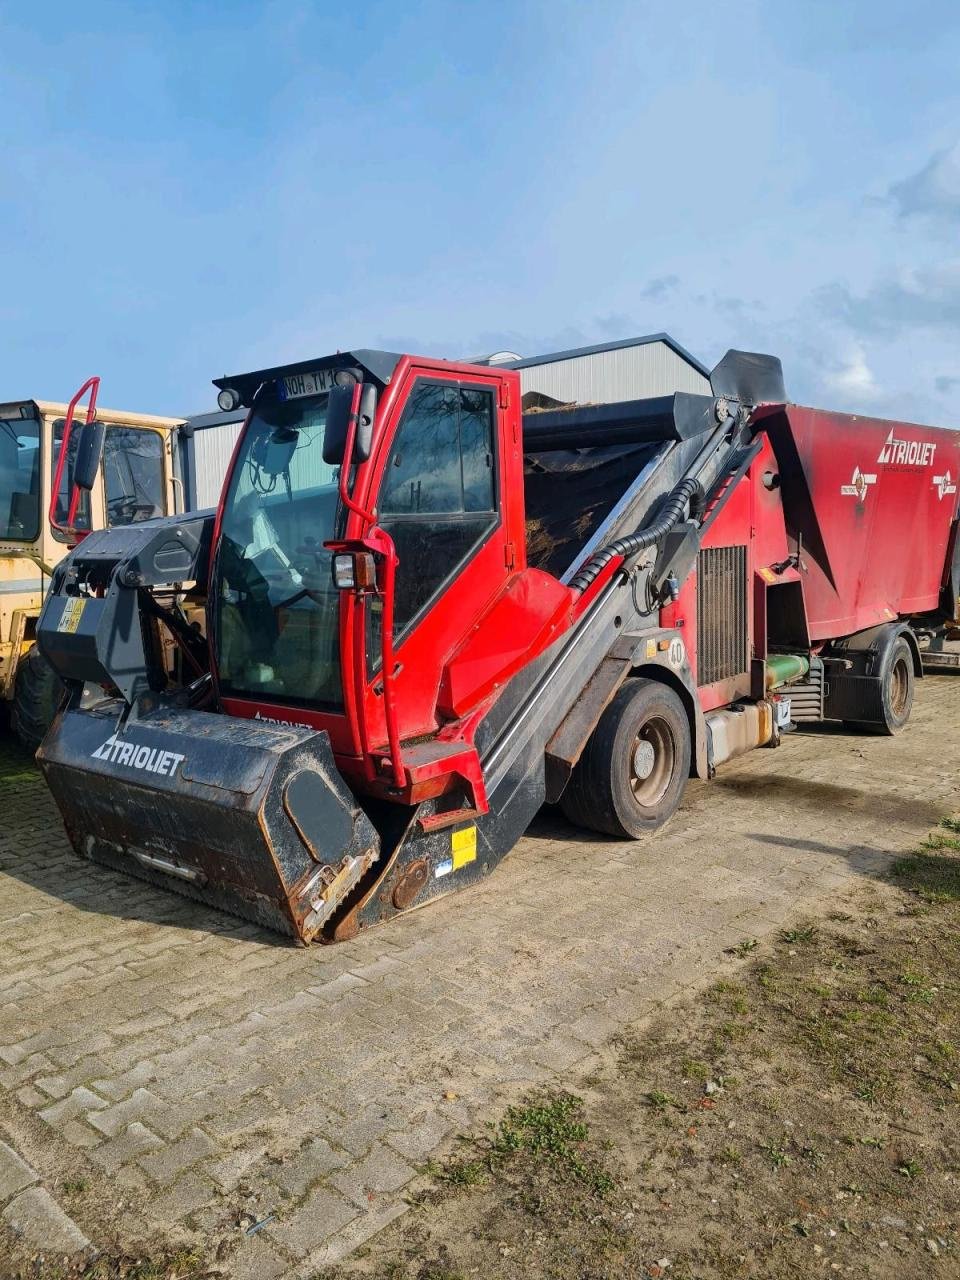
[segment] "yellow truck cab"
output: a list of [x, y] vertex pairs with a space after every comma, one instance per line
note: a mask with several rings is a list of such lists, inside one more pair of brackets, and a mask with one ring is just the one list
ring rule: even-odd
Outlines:
[[[51, 524], [50, 515], [53, 479], [67, 408], [66, 404], [37, 400], [0, 402], [0, 703], [7, 705], [11, 727], [25, 745], [35, 750], [54, 712], [59, 698], [59, 682], [34, 646], [36, 622], [51, 571], [69, 550], [68, 540], [54, 525], [65, 521], [70, 485], [70, 470], [80, 433], [74, 430]], [[186, 420], [99, 408], [96, 417], [106, 426], [102, 465], [94, 488], [83, 496], [75, 526], [83, 530], [128, 524], [184, 510], [183, 487], [179, 477], [178, 430]]]

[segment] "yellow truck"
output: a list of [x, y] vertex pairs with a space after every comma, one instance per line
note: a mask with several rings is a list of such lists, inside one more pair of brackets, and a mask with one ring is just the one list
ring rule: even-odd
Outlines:
[[[67, 412], [65, 404], [36, 400], [0, 402], [0, 704], [6, 704], [10, 726], [27, 748], [36, 749], [59, 703], [59, 680], [34, 646], [36, 623], [51, 571], [69, 550], [70, 541], [55, 525], [65, 525], [71, 484], [69, 474], [80, 432], [73, 430], [56, 501], [52, 503], [56, 464]], [[80, 531], [129, 524], [155, 516], [182, 512], [186, 506], [180, 474], [179, 431], [186, 420], [99, 408], [96, 416], [105, 426], [103, 457], [94, 487], [84, 494], [74, 523]]]

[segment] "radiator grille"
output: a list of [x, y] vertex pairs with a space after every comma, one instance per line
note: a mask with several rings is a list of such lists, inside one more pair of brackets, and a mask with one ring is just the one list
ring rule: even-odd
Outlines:
[[706, 685], [744, 673], [749, 670], [748, 653], [746, 567], [746, 546], [730, 546], [701, 550], [698, 563], [697, 630], [697, 664], [699, 685]]

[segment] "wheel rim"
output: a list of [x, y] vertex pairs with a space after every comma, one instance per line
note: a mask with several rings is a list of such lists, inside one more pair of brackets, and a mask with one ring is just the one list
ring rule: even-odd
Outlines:
[[667, 792], [675, 770], [676, 748], [672, 731], [667, 721], [659, 717], [651, 717], [640, 728], [632, 746], [630, 758], [630, 785], [636, 802], [643, 807], [652, 807], [659, 803]]
[[890, 704], [893, 715], [899, 719], [906, 713], [910, 683], [906, 658], [901, 657], [895, 663], [891, 671], [890, 682]]

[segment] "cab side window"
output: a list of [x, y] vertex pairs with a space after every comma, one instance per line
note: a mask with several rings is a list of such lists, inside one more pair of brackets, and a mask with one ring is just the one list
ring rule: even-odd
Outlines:
[[400, 562], [396, 582], [394, 635], [399, 635], [437, 594], [446, 580], [469, 558], [499, 521], [494, 462], [496, 410], [493, 389], [448, 382], [433, 382], [423, 379], [415, 384], [397, 431], [382, 482], [378, 506], [380, 522], [394, 540]]
[[108, 524], [114, 526], [131, 524], [164, 514], [163, 437], [155, 430], [108, 425], [106, 432], [103, 464]]

